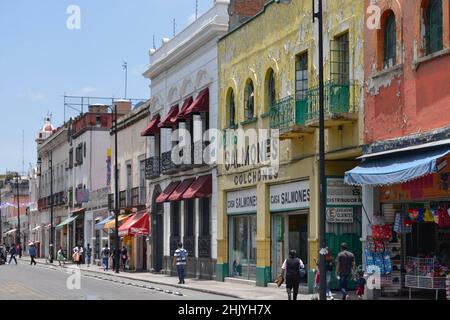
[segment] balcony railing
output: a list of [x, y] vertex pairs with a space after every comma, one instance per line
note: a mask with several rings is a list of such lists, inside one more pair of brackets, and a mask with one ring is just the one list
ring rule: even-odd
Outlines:
[[177, 167], [173, 162], [171, 157], [172, 151], [167, 151], [169, 152], [162, 153], [161, 158], [161, 169], [162, 173], [171, 173], [175, 171], [176, 171]]
[[152, 157], [145, 160], [145, 173], [146, 179], [151, 179], [159, 177], [161, 172], [160, 159], [160, 157]]
[[[271, 128], [280, 130], [282, 132], [290, 131], [295, 127], [306, 127], [313, 124], [319, 117], [319, 87], [313, 87], [300, 97], [289, 96], [272, 105], [270, 109], [271, 124]], [[347, 114], [353, 114], [357, 112], [361, 94], [360, 86], [355, 83], [351, 84], [340, 84], [330, 81], [325, 84], [324, 91], [324, 107], [325, 117], [330, 119], [339, 118], [345, 120]]]

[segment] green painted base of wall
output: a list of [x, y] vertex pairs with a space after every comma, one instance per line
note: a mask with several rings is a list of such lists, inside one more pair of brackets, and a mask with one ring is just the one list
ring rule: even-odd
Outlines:
[[260, 287], [267, 287], [267, 284], [270, 282], [271, 278], [271, 267], [256, 267], [256, 285]]
[[219, 264], [219, 262], [216, 266], [216, 281], [224, 282], [225, 278], [229, 276], [229, 264], [227, 263]]

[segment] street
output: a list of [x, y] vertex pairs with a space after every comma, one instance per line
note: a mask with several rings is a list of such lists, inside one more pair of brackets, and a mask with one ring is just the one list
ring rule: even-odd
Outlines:
[[39, 265], [35, 266], [30, 266], [28, 261], [18, 261], [18, 265], [13, 264], [0, 266], [0, 300], [226, 300], [231, 298], [222, 296], [193, 291], [192, 290], [175, 288], [168, 286], [154, 285], [137, 281], [120, 279], [111, 274], [106, 274], [100, 280], [97, 275], [83, 271], [81, 273], [80, 290], [70, 290], [67, 286], [67, 279], [72, 276], [67, 269], [60, 269], [56, 267]]

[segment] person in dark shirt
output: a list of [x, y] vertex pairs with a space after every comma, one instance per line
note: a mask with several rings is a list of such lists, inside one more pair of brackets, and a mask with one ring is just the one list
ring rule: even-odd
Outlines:
[[348, 295], [347, 290], [348, 281], [351, 276], [356, 270], [356, 263], [354, 254], [348, 251], [348, 247], [346, 243], [341, 243], [341, 251], [338, 255], [336, 259], [336, 276], [339, 282], [340, 291], [342, 292], [343, 296], [343, 300], [347, 300]]
[[286, 287], [288, 296], [288, 300], [292, 300], [292, 289], [293, 291], [293, 300], [297, 300], [298, 290], [299, 292], [299, 286], [301, 278], [301, 269], [304, 269], [304, 265], [301, 259], [298, 258], [295, 250], [291, 250], [289, 253], [289, 258], [285, 260], [282, 266], [282, 270], [286, 272]]

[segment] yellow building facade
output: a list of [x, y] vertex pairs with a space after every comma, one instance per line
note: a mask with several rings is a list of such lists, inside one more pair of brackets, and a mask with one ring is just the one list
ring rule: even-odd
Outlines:
[[[281, 272], [281, 266], [289, 251], [294, 249], [310, 271], [316, 267], [315, 260], [318, 256], [319, 219], [318, 104], [318, 25], [312, 23], [312, 1], [293, 0], [288, 4], [269, 2], [259, 14], [219, 40], [219, 130], [237, 135], [232, 139], [223, 139], [224, 163], [218, 165], [218, 246], [217, 281], [232, 277], [256, 281], [257, 286], [266, 286]], [[334, 252], [337, 243], [345, 239], [356, 253], [360, 252], [360, 191], [343, 186], [344, 173], [355, 166], [354, 159], [361, 154], [363, 120], [362, 115], [363, 55], [364, 1], [338, 0], [327, 1], [324, 10], [324, 30], [326, 145], [327, 202], [328, 208], [327, 239]], [[258, 133], [255, 142], [236, 133], [252, 131]], [[308, 272], [308, 282], [311, 283], [312, 272]], [[268, 129], [270, 140], [264, 135]], [[275, 170], [272, 163], [278, 164]]]

